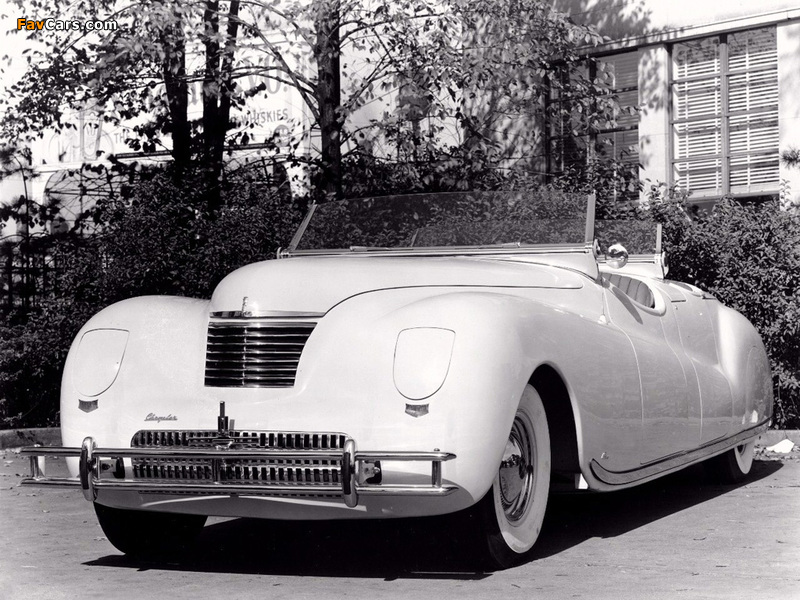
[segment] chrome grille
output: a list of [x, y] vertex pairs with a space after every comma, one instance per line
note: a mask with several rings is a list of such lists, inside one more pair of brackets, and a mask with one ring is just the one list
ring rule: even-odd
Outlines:
[[209, 322], [207, 342], [205, 385], [215, 387], [290, 387], [294, 385], [297, 368], [303, 348], [315, 326], [316, 322], [279, 322], [272, 319], [251, 318], [247, 319], [213, 319]]
[[[293, 459], [235, 460], [226, 459], [220, 467], [216, 481], [266, 486], [273, 485], [287, 485], [297, 486], [297, 491], [302, 492], [302, 485], [329, 484], [339, 484], [341, 480], [341, 460]], [[240, 449], [291, 450], [319, 450], [342, 449], [347, 436], [340, 433], [307, 432], [237, 431], [231, 434], [232, 448]], [[148, 458], [132, 458], [132, 470], [134, 479], [214, 482], [215, 476], [212, 461], [207, 459]], [[219, 432], [215, 430], [193, 430], [171, 431], [142, 430], [135, 434], [131, 442], [131, 448], [179, 448], [214, 449], [219, 442]]]

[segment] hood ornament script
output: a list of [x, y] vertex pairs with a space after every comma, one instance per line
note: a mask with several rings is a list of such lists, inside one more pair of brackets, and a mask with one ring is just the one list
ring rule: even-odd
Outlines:
[[242, 302], [241, 313], [242, 317], [250, 317], [252, 316], [252, 312], [249, 308], [248, 304], [249, 298], [248, 296], [244, 296]]
[[144, 420], [145, 422], [154, 421], [160, 423], [163, 421], [177, 421], [178, 417], [172, 414], [164, 415], [158, 415], [152, 412], [147, 414]]

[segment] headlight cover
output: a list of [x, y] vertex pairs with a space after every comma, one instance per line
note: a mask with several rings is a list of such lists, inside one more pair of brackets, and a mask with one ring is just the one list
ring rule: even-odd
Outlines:
[[114, 329], [94, 329], [86, 332], [82, 337], [78, 345], [73, 374], [73, 382], [78, 392], [83, 396], [94, 397], [99, 395], [111, 387], [118, 375], [125, 351], [129, 335], [128, 330]]
[[398, 335], [395, 351], [393, 376], [396, 389], [409, 400], [422, 400], [431, 396], [441, 388], [447, 376], [450, 364], [455, 336], [455, 332], [449, 329], [422, 327], [402, 330]]

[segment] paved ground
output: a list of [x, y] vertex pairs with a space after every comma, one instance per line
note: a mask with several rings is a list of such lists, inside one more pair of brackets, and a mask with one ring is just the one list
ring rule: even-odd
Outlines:
[[[211, 520], [200, 537], [200, 549], [176, 563], [144, 563], [125, 558], [107, 542], [81, 492], [16, 486], [27, 465], [11, 451], [5, 451], [0, 473], [0, 597], [4, 600], [66, 599], [231, 598], [439, 598], [646, 599], [800, 599], [800, 452], [785, 456], [761, 454], [747, 483], [738, 487], [710, 485], [699, 467], [636, 489], [609, 494], [553, 497], [536, 553], [530, 562], [505, 572], [483, 573], [470, 570], [470, 556], [452, 522], [421, 520], [388, 523], [293, 525], [247, 520]], [[47, 472], [62, 468], [55, 460]]]

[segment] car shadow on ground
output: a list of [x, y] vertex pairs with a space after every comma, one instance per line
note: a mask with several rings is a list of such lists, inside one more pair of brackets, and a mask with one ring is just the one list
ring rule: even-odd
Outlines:
[[[443, 517], [388, 521], [316, 522], [298, 523], [248, 519], [232, 519], [207, 525], [192, 550], [172, 559], [149, 561], [112, 554], [89, 562], [87, 566], [203, 572], [301, 576], [379, 578], [390, 580], [404, 578], [479, 579], [491, 576], [476, 561], [475, 538], [463, 514]], [[552, 495], [541, 535], [529, 560], [533, 561], [560, 553], [589, 539], [616, 537], [729, 492], [739, 486], [710, 484], [702, 466], [696, 466], [639, 487], [606, 494], [581, 493]], [[744, 485], [769, 476], [783, 466], [779, 461], [756, 461]]]
[[605, 494], [564, 494], [551, 496], [542, 532], [532, 554], [532, 560], [548, 557], [577, 545], [590, 538], [609, 538], [619, 536], [642, 526], [708, 501], [742, 486], [756, 482], [773, 474], [783, 466], [780, 461], [760, 461], [756, 460], [749, 475], [743, 482], [733, 485], [716, 484], [711, 482], [702, 464], [693, 466], [658, 480], [636, 487]]

